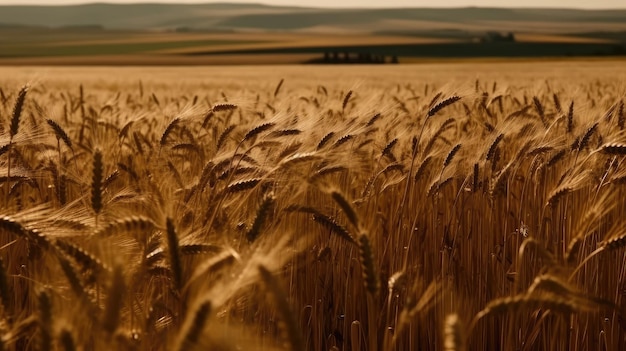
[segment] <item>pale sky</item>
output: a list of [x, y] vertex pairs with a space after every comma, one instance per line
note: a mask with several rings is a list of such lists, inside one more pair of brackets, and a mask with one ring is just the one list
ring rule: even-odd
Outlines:
[[601, 9], [614, 8], [626, 8], [626, 0], [500, 0], [446, 0], [442, 1], [408, 0], [220, 0], [216, 1], [206, 0], [102, 0], [95, 1], [74, 0], [0, 0], [0, 5], [30, 5], [34, 4], [43, 5], [79, 4], [93, 2], [122, 3], [153, 3], [158, 2], [181, 3], [213, 3], [217, 2], [246, 3], [261, 3], [271, 5], [289, 5], [293, 6], [343, 8], [376, 7], [465, 7], [470, 6], [493, 7], [536, 7], [569, 8]]

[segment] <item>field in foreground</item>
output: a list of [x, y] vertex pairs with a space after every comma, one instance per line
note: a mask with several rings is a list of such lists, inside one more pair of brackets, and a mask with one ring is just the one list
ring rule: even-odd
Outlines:
[[166, 350], [219, 349], [367, 350], [464, 349], [513, 350], [616, 350], [626, 343], [624, 250], [626, 235], [624, 100], [626, 75], [623, 62], [583, 62], [458, 64], [364, 67], [100, 68], [0, 67], [0, 341], [5, 349]]

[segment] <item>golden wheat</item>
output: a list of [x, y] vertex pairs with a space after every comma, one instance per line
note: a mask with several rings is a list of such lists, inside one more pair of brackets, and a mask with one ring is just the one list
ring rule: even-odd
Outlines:
[[[122, 349], [145, 350], [186, 349], [410, 350], [507, 349], [597, 350], [600, 330], [602, 347], [618, 350], [622, 345], [621, 318], [626, 219], [624, 114], [623, 69], [615, 63], [583, 63], [572, 81], [573, 64], [560, 63], [514, 64], [474, 64], [467, 78], [468, 65], [451, 63], [446, 66], [452, 73], [424, 71], [421, 65], [375, 69], [320, 67], [324, 79], [300, 78], [300, 68], [255, 69], [254, 80], [246, 69], [176, 69], [193, 75], [174, 80], [164, 70], [145, 75], [140, 68], [117, 68], [125, 73], [103, 78], [83, 68], [80, 79], [65, 76], [22, 87], [27, 78], [19, 67], [1, 77], [0, 94], [0, 191], [5, 200], [0, 217], [0, 341], [5, 349]], [[340, 77], [356, 77], [358, 86]]]

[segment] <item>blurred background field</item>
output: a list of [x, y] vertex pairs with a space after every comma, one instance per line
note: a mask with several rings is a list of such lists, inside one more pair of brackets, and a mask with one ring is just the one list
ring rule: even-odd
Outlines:
[[589, 57], [622, 56], [626, 54], [626, 10], [594, 10], [478, 8], [344, 9], [323, 9], [245, 4], [89, 4], [68, 6], [0, 6], [0, 64], [239, 64], [272, 63], [384, 63], [409, 62], [421, 59], [457, 59], [483, 57], [520, 57], [524, 58], [585, 56]]
[[323, 84], [341, 85], [340, 89], [373, 89], [380, 92], [403, 83], [408, 84], [428, 83], [442, 85], [442, 89], [454, 89], [478, 79], [487, 81], [506, 78], [508, 83], [528, 89], [543, 90], [547, 82], [569, 85], [574, 82], [572, 76], [591, 84], [608, 81], [620, 82], [626, 80], [626, 70], [621, 59], [610, 60], [606, 59], [599, 63], [593, 60], [581, 61], [552, 61], [534, 62], [530, 66], [527, 61], [511, 62], [428, 63], [417, 65], [396, 65], [376, 66], [376, 70], [370, 65], [349, 67], [341, 66], [320, 66], [312, 70], [300, 65], [258, 66], [243, 65], [238, 67], [230, 67], [226, 70], [222, 67], [170, 67], [165, 70], [160, 67], [78, 67], [10, 66], [0, 67], [0, 78], [4, 85], [16, 87], [27, 82], [34, 84], [51, 84], [68, 88], [81, 84], [92, 89], [111, 91], [134, 88], [141, 81], [155, 89], [185, 89], [209, 87], [220, 87], [225, 91], [233, 89], [238, 92], [247, 91], [254, 92], [259, 89], [268, 89], [275, 86], [277, 80], [283, 78], [295, 89], [309, 90]]

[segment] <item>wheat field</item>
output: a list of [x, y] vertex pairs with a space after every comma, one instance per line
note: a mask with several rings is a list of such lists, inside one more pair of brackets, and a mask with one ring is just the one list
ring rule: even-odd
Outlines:
[[308, 67], [304, 66], [151, 68], [1, 67], [0, 74], [0, 345], [3, 350], [578, 350], [620, 350], [626, 343], [626, 164], [626, 69], [622, 61], [572, 62], [501, 63], [489, 62], [409, 65], [389, 67]]

